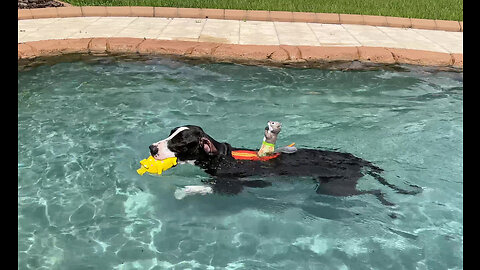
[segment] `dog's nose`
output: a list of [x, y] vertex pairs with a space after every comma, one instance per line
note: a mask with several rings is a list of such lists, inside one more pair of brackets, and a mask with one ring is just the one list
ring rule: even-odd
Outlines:
[[157, 154], [158, 152], [158, 148], [156, 146], [152, 145], [149, 146], [149, 147], [151, 155], [153, 156]]

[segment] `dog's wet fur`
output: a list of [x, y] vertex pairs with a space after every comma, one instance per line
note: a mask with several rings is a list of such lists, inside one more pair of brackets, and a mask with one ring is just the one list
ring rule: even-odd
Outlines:
[[311, 177], [318, 182], [316, 193], [337, 196], [348, 196], [364, 194], [371, 194], [375, 196], [385, 205], [394, 205], [386, 200], [383, 193], [379, 190], [369, 190], [365, 191], [357, 190], [356, 186], [359, 179], [366, 174], [370, 175], [380, 183], [402, 194], [417, 194], [421, 190], [418, 186], [410, 185], [416, 190], [408, 191], [387, 182], [381, 175], [382, 169], [365, 160], [348, 153], [311, 149], [299, 149], [294, 153], [289, 154], [283, 153], [276, 158], [266, 161], [235, 160], [232, 156], [232, 150], [252, 150], [232, 147], [229, 143], [220, 143], [205, 133], [201, 127], [192, 125], [188, 125], [172, 129], [168, 138], [150, 145], [150, 153], [156, 158], [160, 159], [176, 156], [179, 163], [192, 163], [213, 177], [207, 183], [212, 187], [214, 192], [229, 194], [236, 194], [242, 191], [244, 186], [251, 187], [265, 187], [271, 185], [271, 181], [261, 180], [251, 180], [252, 177], [287, 176], [304, 176]]

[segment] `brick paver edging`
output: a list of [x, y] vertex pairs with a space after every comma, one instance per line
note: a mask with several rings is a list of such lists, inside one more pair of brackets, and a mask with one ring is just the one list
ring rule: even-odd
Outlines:
[[211, 60], [244, 63], [291, 64], [339, 61], [356, 61], [386, 64], [409, 64], [430, 66], [463, 68], [463, 54], [453, 54], [418, 50], [375, 47], [335, 47], [313, 46], [263, 45], [246, 45], [188, 41], [162, 40], [138, 38], [84, 38], [80, 39], [47, 40], [18, 43], [18, 60], [25, 59], [31, 59], [41, 56], [52, 56], [75, 53], [105, 54], [103, 53], [122, 54], [171, 55], [194, 58], [202, 58]]
[[306, 22], [319, 23], [342, 24], [353, 24], [395, 27], [463, 32], [463, 21], [455, 21], [406, 18], [383, 16], [357, 15], [349, 14], [296, 12], [278, 11], [240, 10], [218, 9], [185, 8], [165, 7], [126, 6], [71, 6], [67, 7], [46, 8], [28, 9], [18, 9], [18, 20], [29, 19], [63, 17], [114, 16], [148, 17], [187, 18], [210, 18], [215, 19], [238, 20], [272, 21], [295, 22]]

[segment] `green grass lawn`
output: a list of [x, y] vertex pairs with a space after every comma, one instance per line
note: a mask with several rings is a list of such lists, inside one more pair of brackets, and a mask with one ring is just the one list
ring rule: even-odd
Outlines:
[[390, 16], [416, 18], [452, 20], [463, 21], [463, 0], [63, 0], [73, 5], [87, 5], [122, 6], [126, 5], [135, 6], [154, 6], [177, 7], [202, 8], [232, 9], [253, 10], [266, 10], [289, 11], [337, 13]]

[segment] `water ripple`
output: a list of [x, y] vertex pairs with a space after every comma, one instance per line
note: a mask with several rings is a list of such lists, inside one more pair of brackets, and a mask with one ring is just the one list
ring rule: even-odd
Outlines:
[[[347, 71], [194, 63], [158, 58], [128, 60], [101, 56], [87, 61], [46, 65], [18, 72], [18, 269], [162, 269], [166, 268], [227, 269], [356, 269], [360, 260], [366, 269], [448, 269], [463, 269], [463, 73], [441, 72], [425, 68], [382, 69], [366, 71]], [[363, 177], [358, 184], [359, 188], [380, 189], [397, 207], [385, 208], [374, 196], [334, 197], [315, 194], [315, 181], [308, 178], [275, 178], [271, 187], [260, 189], [246, 188], [244, 193], [234, 196], [215, 194], [174, 199], [175, 190], [186, 185], [197, 185], [210, 178], [198, 168], [187, 165], [178, 166], [161, 176], [137, 175], [138, 161], [147, 157], [149, 143], [165, 138], [173, 127], [186, 124], [201, 125], [213, 138], [241, 147], [258, 148], [262, 140], [265, 123], [271, 119], [285, 123], [277, 144], [287, 145], [294, 141], [299, 147], [345, 151], [371, 161], [385, 170], [383, 177], [399, 186], [418, 185], [424, 192], [414, 196], [405, 196], [388, 189], [371, 177]]]

